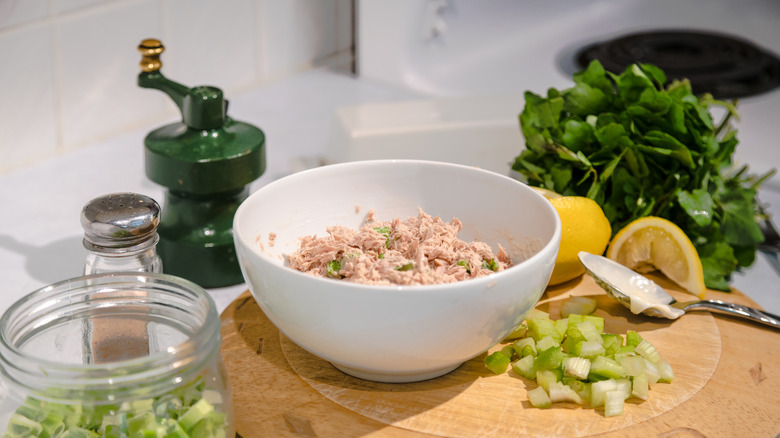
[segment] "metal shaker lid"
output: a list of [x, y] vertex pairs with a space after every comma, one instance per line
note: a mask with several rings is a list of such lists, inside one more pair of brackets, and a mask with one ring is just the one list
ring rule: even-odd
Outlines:
[[83, 243], [86, 249], [96, 251], [132, 247], [147, 241], [151, 244], [155, 244], [159, 238], [156, 232], [156, 228], [159, 222], [160, 206], [154, 199], [144, 195], [133, 193], [115, 193], [96, 198], [88, 202], [82, 210], [80, 221], [85, 232]]

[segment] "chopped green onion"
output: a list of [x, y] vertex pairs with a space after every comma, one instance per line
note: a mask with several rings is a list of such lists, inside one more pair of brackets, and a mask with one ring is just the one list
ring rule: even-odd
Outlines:
[[409, 271], [414, 269], [414, 266], [413, 262], [408, 262], [408, 263], [398, 266], [394, 268], [397, 271]]
[[484, 269], [488, 269], [493, 271], [496, 272], [500, 269], [494, 258], [489, 259], [491, 260], [483, 260], [482, 263], [482, 268]]
[[326, 275], [329, 277], [339, 279], [344, 278], [340, 273], [341, 268], [341, 264], [339, 260], [334, 260], [327, 263], [327, 268]]
[[456, 265], [464, 267], [467, 273], [470, 274], [471, 274], [469, 263], [467, 260], [460, 260], [456, 262]]

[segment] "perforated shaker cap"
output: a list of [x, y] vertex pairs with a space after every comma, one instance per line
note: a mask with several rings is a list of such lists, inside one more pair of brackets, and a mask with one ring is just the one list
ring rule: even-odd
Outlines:
[[146, 242], [151, 245], [156, 243], [159, 238], [155, 230], [159, 222], [160, 206], [154, 199], [144, 195], [133, 193], [115, 193], [96, 198], [87, 203], [82, 210], [81, 217], [81, 224], [85, 232], [83, 243], [88, 250], [98, 251], [127, 248], [136, 246]]

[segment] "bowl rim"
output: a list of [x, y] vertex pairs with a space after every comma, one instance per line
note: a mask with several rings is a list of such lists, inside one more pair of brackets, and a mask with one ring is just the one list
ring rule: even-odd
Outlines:
[[[430, 160], [398, 159], [377, 159], [336, 163], [308, 169], [285, 176], [269, 183], [251, 194], [239, 206], [234, 216], [233, 225], [233, 236], [236, 247], [243, 243], [250, 252], [256, 254], [262, 262], [278, 268], [284, 268], [291, 275], [296, 276], [304, 281], [310, 281], [314, 284], [338, 284], [342, 287], [360, 289], [364, 292], [376, 293], [420, 291], [425, 292], [448, 291], [455, 289], [476, 289], [491, 288], [490, 284], [512, 274], [518, 269], [527, 268], [535, 260], [544, 257], [544, 253], [558, 249], [554, 242], [559, 243], [562, 231], [560, 217], [550, 202], [540, 193], [521, 181], [499, 173], [476, 167], [454, 163]], [[502, 271], [481, 277], [456, 282], [425, 285], [379, 285], [344, 281], [335, 283], [336, 280], [312, 275], [270, 261], [253, 246], [248, 243], [254, 239], [245, 242], [237, 232], [244, 211], [249, 200], [257, 193], [268, 190], [280, 184], [288, 184], [291, 179], [304, 178], [312, 173], [327, 172], [335, 172], [341, 169], [353, 167], [378, 166], [376, 165], [415, 165], [449, 167], [479, 173], [523, 186], [532, 196], [548, 202], [542, 203], [552, 214], [555, 224], [553, 234], [536, 253], [520, 262]], [[478, 287], [484, 283], [484, 287]]]

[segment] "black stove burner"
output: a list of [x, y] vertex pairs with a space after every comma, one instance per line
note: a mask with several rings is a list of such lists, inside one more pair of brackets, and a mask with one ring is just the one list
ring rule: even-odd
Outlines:
[[585, 47], [578, 52], [576, 60], [582, 69], [597, 58], [609, 72], [620, 73], [633, 63], [644, 63], [653, 64], [664, 70], [669, 80], [688, 78], [696, 94], [707, 92], [720, 99], [731, 99], [756, 95], [780, 86], [780, 59], [749, 42], [732, 36], [711, 32], [670, 30], [635, 33]]

